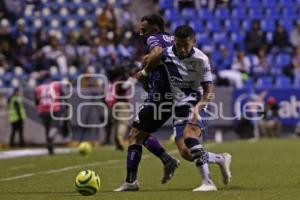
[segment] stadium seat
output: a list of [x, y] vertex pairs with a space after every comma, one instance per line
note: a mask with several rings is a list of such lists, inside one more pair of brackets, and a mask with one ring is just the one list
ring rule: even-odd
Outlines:
[[263, 31], [268, 32], [274, 32], [275, 28], [275, 21], [272, 19], [268, 19], [270, 20], [262, 20], [261, 23], [261, 27]]
[[214, 17], [214, 16], [211, 10], [207, 8], [202, 8], [199, 12], [199, 16], [201, 20], [205, 20], [209, 21], [215, 18]]
[[203, 25], [199, 19], [194, 19], [196, 20], [193, 20], [190, 22], [189, 23], [190, 26], [194, 29], [196, 33], [200, 33], [204, 31], [204, 29]]
[[244, 83], [243, 88], [246, 89], [250, 90], [254, 88], [254, 83], [253, 79], [249, 78], [251, 79], [246, 80]]
[[180, 19], [181, 18], [180, 15], [176, 9], [169, 9], [165, 10], [164, 16], [166, 20], [171, 21], [176, 21]]
[[293, 7], [287, 7], [289, 8], [284, 8], [282, 11], [282, 17], [286, 20], [296, 20], [299, 16], [299, 14], [297, 12], [297, 8]]
[[184, 21], [185, 20], [178, 20], [180, 21], [175, 20], [177, 21], [172, 21], [171, 24], [171, 30], [174, 31], [175, 31], [175, 30], [177, 26], [185, 24]]
[[227, 31], [231, 32], [235, 32], [240, 31], [241, 27], [239, 20], [229, 19], [231, 20], [226, 20], [225, 23], [225, 27]]
[[231, 0], [231, 2], [230, 2], [232, 6], [236, 7], [240, 7], [244, 6], [244, 2], [239, 0]]
[[189, 20], [197, 18], [197, 13], [195, 9], [193, 8], [184, 8], [181, 12], [181, 17], [186, 20]]
[[53, 29], [55, 29], [59, 28], [60, 24], [60, 20], [58, 19], [51, 19], [50, 23], [50, 27]]
[[243, 20], [247, 18], [246, 15], [246, 9], [244, 8], [234, 8], [232, 11], [231, 19], [232, 17], [232, 19]]
[[222, 26], [219, 20], [212, 20], [207, 22], [207, 26], [208, 30], [210, 30], [212, 32], [218, 32], [222, 31]]
[[225, 41], [228, 40], [227, 32], [219, 32], [221, 33], [216, 32], [214, 33], [213, 34], [213, 41], [218, 44], [223, 43], [227, 42]]
[[196, 41], [200, 43], [204, 42], [202, 41], [206, 41], [210, 40], [209, 35], [209, 33], [205, 32], [201, 32], [203, 33], [196, 33]]
[[234, 32], [232, 33], [231, 33], [230, 37], [234, 43], [240, 44], [244, 42], [245, 37], [245, 33], [243, 32]]
[[300, 75], [299, 75], [297, 76], [296, 76], [294, 80], [294, 85], [293, 83], [294, 87], [300, 88]]
[[251, 29], [252, 24], [252, 20], [248, 19], [250, 20], [244, 20], [242, 23], [242, 25], [243, 29], [247, 31]]
[[249, 18], [253, 20], [258, 20], [262, 19], [264, 15], [263, 14], [263, 9], [260, 7], [256, 8], [250, 8], [248, 12]]
[[291, 32], [294, 28], [294, 22], [291, 20], [280, 20], [279, 22], [284, 28], [287, 32]]
[[296, 4], [295, 0], [279, 0], [279, 5], [284, 6], [282, 7], [289, 6], [295, 6], [295, 2]]
[[256, 87], [261, 88], [269, 88], [273, 87], [272, 79], [269, 77], [261, 77], [259, 78], [258, 79], [256, 85]]
[[220, 8], [215, 10], [215, 16], [220, 20], [225, 20], [230, 19], [230, 16], [229, 9], [222, 7]]
[[289, 54], [285, 53], [281, 53], [277, 55], [275, 59], [275, 67], [282, 68], [291, 64], [291, 56]]
[[173, 8], [173, 2], [174, 4], [173, 0], [159, 0], [159, 4], [160, 8], [164, 9]]
[[261, 1], [259, 0], [247, 0], [246, 3], [247, 7], [251, 8], [255, 8], [261, 6]]
[[275, 82], [275, 86], [279, 88], [285, 88], [290, 87], [292, 86], [290, 78], [285, 76], [281, 76], [277, 77]]
[[275, 7], [276, 8], [270, 8], [266, 9], [265, 13], [265, 17], [267, 17], [264, 19], [272, 19], [277, 20], [281, 18], [281, 15], [279, 9]]
[[273, 8], [277, 6], [277, 0], [262, 0], [262, 3], [265, 8]]

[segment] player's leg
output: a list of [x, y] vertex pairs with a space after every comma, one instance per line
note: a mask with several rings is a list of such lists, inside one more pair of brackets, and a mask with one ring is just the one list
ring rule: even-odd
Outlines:
[[44, 126], [46, 138], [46, 143], [48, 144], [46, 144], [48, 151], [49, 155], [53, 155], [54, 154], [54, 150], [53, 143], [52, 139], [50, 135], [51, 122], [52, 120], [50, 114], [47, 114], [45, 113], [41, 115], [41, 118]]
[[17, 123], [20, 125], [18, 125], [20, 141], [19, 142], [21, 143], [19, 143], [22, 148], [25, 144], [23, 134], [23, 120], [21, 120]]
[[139, 190], [139, 185], [137, 180], [137, 176], [138, 168], [141, 158], [142, 154], [142, 143], [144, 139], [147, 135], [147, 133], [140, 130], [134, 127], [132, 127], [130, 131], [129, 138], [129, 144], [127, 154], [127, 173], [125, 182], [118, 188], [113, 191], [119, 192], [124, 191], [135, 191]]
[[184, 142], [191, 153], [193, 161], [195, 162], [196, 166], [200, 173], [202, 178], [202, 185], [199, 187], [193, 190], [194, 191], [216, 191], [217, 189], [213, 182], [211, 178], [210, 173], [208, 166], [208, 154], [200, 143], [198, 139], [202, 131], [198, 125], [194, 124], [188, 123], [185, 127], [183, 134], [184, 138]]
[[162, 180], [162, 184], [164, 184], [168, 182], [173, 176], [176, 169], [179, 167], [180, 163], [180, 162], [167, 153], [167, 152], [161, 145], [158, 139], [151, 135], [150, 135], [143, 141], [143, 145], [153, 154], [161, 160], [164, 166], [164, 174]]
[[[218, 154], [210, 152], [207, 152], [208, 156], [208, 160], [207, 160], [209, 164], [216, 164], [220, 167], [221, 175], [222, 173], [223, 182], [226, 186], [230, 181], [231, 175], [230, 171], [231, 155], [227, 153]], [[190, 151], [187, 147], [184, 141], [183, 135], [182, 131], [180, 134], [177, 130], [175, 137], [175, 141], [179, 152], [182, 158], [183, 158], [188, 161], [193, 161], [193, 159]]]
[[16, 132], [17, 127], [15, 126], [17, 126], [17, 122], [12, 122], [11, 124], [11, 128], [10, 143], [10, 147], [14, 147], [14, 140]]
[[184, 142], [184, 138], [182, 137], [174, 142], [176, 143], [176, 144], [179, 152], [182, 158], [183, 158], [188, 161], [193, 162], [192, 156], [190, 151], [187, 147]]
[[[133, 123], [133, 126], [137, 127], [141, 130], [150, 133], [156, 132], [171, 116], [172, 107], [172, 103], [156, 102], [157, 103], [144, 106], [139, 113], [139, 119]], [[163, 148], [158, 139], [151, 135], [150, 135], [143, 140], [143, 145], [153, 154], [160, 159], [164, 166], [164, 170], [162, 180], [162, 184], [168, 182], [173, 177], [175, 170], [179, 167], [180, 162], [167, 153], [167, 151]]]

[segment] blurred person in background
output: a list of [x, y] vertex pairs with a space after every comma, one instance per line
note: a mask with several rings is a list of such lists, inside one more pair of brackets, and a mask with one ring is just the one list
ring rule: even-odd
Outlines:
[[294, 48], [296, 48], [300, 46], [300, 22], [298, 22], [296, 26], [293, 30], [290, 35], [291, 44], [292, 44]]
[[300, 122], [298, 122], [295, 128], [295, 135], [299, 137], [300, 137]]
[[239, 88], [243, 87], [243, 80], [249, 79], [248, 78], [248, 76], [250, 72], [251, 64], [250, 60], [245, 54], [243, 50], [239, 50], [236, 54], [233, 60], [231, 67], [231, 69], [227, 69], [221, 70], [218, 72], [218, 78], [230, 80], [228, 81], [236, 87]]
[[41, 55], [44, 59], [44, 65], [48, 66], [49, 67], [52, 65], [58, 66], [59, 70], [62, 75], [67, 73], [68, 69], [67, 63], [67, 59], [62, 48], [61, 44], [59, 40], [59, 34], [56, 32], [52, 32], [49, 36], [49, 45], [47, 45], [43, 47], [41, 52], [40, 53]]
[[300, 74], [300, 46], [296, 48], [295, 53], [292, 59], [292, 64], [294, 77], [298, 76], [299, 78]]
[[261, 137], [279, 137], [281, 132], [281, 128], [282, 126], [280, 121], [279, 120], [278, 109], [279, 111], [279, 106], [276, 99], [274, 97], [270, 96], [267, 100], [265, 106], [265, 110], [263, 113], [263, 118], [260, 120], [259, 125], [259, 132]]
[[266, 76], [270, 74], [271, 64], [270, 60], [267, 56], [266, 53], [265, 48], [261, 48], [258, 53], [258, 54], [252, 57], [252, 61], [253, 65], [252, 67], [252, 71], [254, 78], [256, 78], [262, 76]]
[[13, 39], [11, 35], [10, 29], [11, 29], [9, 21], [7, 19], [3, 18], [0, 23], [0, 53], [2, 53], [5, 58], [10, 61], [12, 60], [12, 55]]
[[70, 125], [69, 120], [56, 119], [52, 117], [63, 117], [65, 118], [68, 113], [68, 108], [60, 103], [62, 100], [60, 97], [67, 93], [66, 92], [64, 86], [59, 82], [52, 82], [50, 75], [46, 73], [41, 79], [41, 84], [36, 87], [35, 92], [35, 101], [38, 114], [42, 121], [42, 123], [45, 129], [46, 140], [46, 144], [48, 151], [49, 155], [54, 155], [54, 139], [58, 131], [66, 138], [70, 133]]
[[100, 30], [106, 30], [108, 31], [117, 29], [116, 28], [117, 23], [116, 19], [116, 15], [112, 4], [107, 4], [107, 6], [103, 9], [102, 13], [98, 15], [97, 19], [97, 23]]
[[231, 68], [233, 70], [241, 72], [241, 74], [246, 76], [249, 75], [251, 68], [251, 63], [249, 57], [245, 55], [245, 52], [241, 50], [240, 50], [238, 51], [237, 52], [235, 58], [234, 57], [233, 62]]
[[18, 131], [19, 137], [19, 143], [21, 147], [25, 145], [23, 134], [23, 132], [24, 122], [26, 118], [26, 114], [24, 106], [19, 88], [14, 88], [13, 91], [12, 95], [8, 98], [8, 104], [7, 102], [8, 108], [9, 120], [11, 124], [11, 125], [10, 146], [13, 147], [15, 146], [14, 140], [15, 142], [15, 136]]
[[289, 36], [287, 32], [281, 24], [277, 24], [276, 27], [274, 34], [273, 32], [273, 37], [271, 45], [271, 49], [272, 53], [276, 53], [275, 54], [281, 51], [284, 51], [288, 53], [292, 53], [293, 49], [292, 48], [289, 40]]
[[106, 103], [109, 108], [113, 113], [110, 113], [111, 120], [111, 124], [109, 132], [111, 133], [105, 137], [108, 138], [111, 134], [113, 137], [115, 142], [115, 146], [117, 150], [124, 150], [125, 142], [126, 144], [125, 138], [129, 125], [129, 117], [130, 117], [128, 100], [128, 90], [132, 84], [135, 84], [135, 79], [130, 77], [134, 74], [129, 74], [130, 70], [126, 70], [123, 66], [118, 68], [112, 69], [108, 71], [109, 77], [109, 84], [108, 89], [109, 87], [108, 93], [106, 97]]
[[29, 42], [26, 36], [22, 35], [19, 35], [16, 39], [14, 47], [12, 53], [13, 51], [13, 64], [16, 66], [21, 66], [25, 72], [29, 73], [32, 72], [32, 59], [31, 61], [32, 50], [33, 49], [29, 48]]
[[248, 53], [253, 54], [257, 54], [260, 48], [265, 47], [267, 43], [266, 33], [262, 30], [261, 29], [260, 22], [258, 21], [253, 21], [252, 25], [250, 30], [246, 32], [245, 40], [244, 40], [247, 52]]
[[82, 60], [81, 54], [81, 50], [76, 37], [75, 32], [71, 31], [67, 34], [67, 40], [65, 45], [64, 46], [64, 53], [66, 57], [68, 65], [68, 66], [73, 65], [77, 66], [75, 67], [80, 67], [81, 63], [81, 58]]
[[78, 44], [81, 46], [88, 46], [92, 45], [93, 38], [95, 35], [95, 33], [92, 28], [93, 27], [93, 23], [91, 21], [87, 20], [84, 23], [83, 27], [81, 28], [78, 40]]

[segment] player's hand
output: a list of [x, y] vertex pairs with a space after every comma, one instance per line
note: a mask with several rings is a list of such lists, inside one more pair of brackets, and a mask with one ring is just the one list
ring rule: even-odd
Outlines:
[[146, 76], [141, 72], [143, 71], [138, 71], [135, 76], [138, 81], [142, 84], [144, 90], [148, 92], [149, 91], [148, 80], [148, 76]]

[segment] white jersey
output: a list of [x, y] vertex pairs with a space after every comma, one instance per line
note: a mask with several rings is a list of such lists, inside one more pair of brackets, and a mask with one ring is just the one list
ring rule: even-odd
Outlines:
[[202, 88], [201, 83], [212, 82], [212, 78], [211, 69], [208, 57], [200, 50], [194, 47], [187, 58], [179, 59], [175, 54], [176, 50], [174, 45], [170, 47], [165, 48], [162, 55], [162, 60], [164, 64], [167, 71], [170, 84], [173, 95], [173, 99], [174, 103], [178, 106], [183, 105], [191, 101], [199, 101], [201, 98]]

